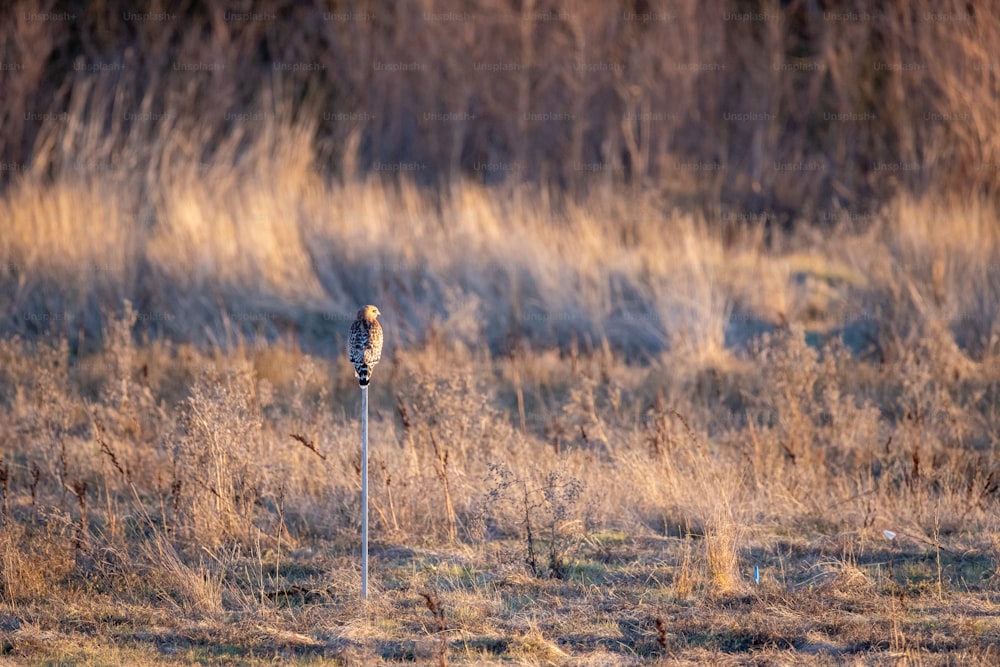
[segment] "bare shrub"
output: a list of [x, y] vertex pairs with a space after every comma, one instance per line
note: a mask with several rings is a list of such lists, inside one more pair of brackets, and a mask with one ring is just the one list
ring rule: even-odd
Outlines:
[[508, 519], [519, 528], [524, 548], [524, 561], [536, 577], [546, 574], [552, 578], [561, 579], [567, 575], [566, 553], [572, 544], [574, 532], [571, 528], [583, 487], [578, 479], [559, 471], [549, 472], [539, 484], [517, 475], [506, 464], [491, 464], [489, 481], [491, 486], [480, 511], [494, 521]]
[[[490, 403], [488, 395], [481, 390], [470, 374], [437, 367], [410, 370], [405, 385], [409, 387], [397, 400], [404, 426], [405, 444], [415, 465], [408, 474], [439, 489], [440, 511], [431, 514], [441, 514], [436, 522], [453, 541], [464, 528], [462, 517], [470, 516], [477, 498], [474, 487], [478, 479], [485, 478], [488, 462], [491, 458], [511, 449], [519, 440], [512, 426]], [[501, 447], [486, 447], [487, 442], [499, 443]]]
[[258, 501], [268, 492], [271, 481], [264, 450], [260, 409], [256, 399], [256, 382], [252, 367], [239, 363], [234, 368], [221, 371], [206, 370], [192, 388], [190, 397], [184, 402], [180, 433], [175, 444], [175, 484], [179, 501], [176, 525], [179, 535], [196, 544], [218, 545], [225, 540], [248, 540], [256, 532], [253, 523], [258, 513]]

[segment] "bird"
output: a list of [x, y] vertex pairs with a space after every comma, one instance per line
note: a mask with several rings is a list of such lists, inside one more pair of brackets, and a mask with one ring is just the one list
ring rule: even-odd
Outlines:
[[364, 387], [369, 384], [373, 366], [379, 362], [383, 345], [383, 332], [381, 326], [376, 318], [380, 315], [379, 309], [373, 305], [366, 305], [358, 311], [357, 317], [350, 327], [348, 346], [348, 352], [351, 363], [353, 363], [360, 386]]

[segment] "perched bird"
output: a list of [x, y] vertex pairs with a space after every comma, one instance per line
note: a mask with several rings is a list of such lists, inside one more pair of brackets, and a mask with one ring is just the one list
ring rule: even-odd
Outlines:
[[373, 366], [379, 362], [383, 344], [383, 333], [380, 325], [376, 318], [381, 314], [375, 305], [367, 305], [358, 311], [356, 320], [352, 323], [349, 336], [348, 349], [350, 361], [354, 364], [356, 375], [361, 386], [367, 386], [370, 380]]

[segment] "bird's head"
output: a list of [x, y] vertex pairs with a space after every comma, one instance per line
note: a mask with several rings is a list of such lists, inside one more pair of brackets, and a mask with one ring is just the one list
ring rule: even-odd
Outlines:
[[370, 322], [374, 322], [380, 314], [379, 309], [373, 305], [365, 305], [358, 313], [358, 319]]

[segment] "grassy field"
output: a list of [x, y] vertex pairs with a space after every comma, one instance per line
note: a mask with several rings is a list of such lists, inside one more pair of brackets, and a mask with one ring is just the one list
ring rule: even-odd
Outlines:
[[[825, 12], [801, 3], [677, 2], [670, 10], [583, 0], [564, 12], [555, 3], [481, 0], [467, 13], [440, 2], [274, 3], [274, 11], [135, 12], [129, 4], [21, 1], [0, 12], [0, 184], [0, 664], [641, 664], [992, 665], [1000, 661], [1000, 228], [997, 210], [997, 17], [963, 3], [897, 2], [878, 14]], [[360, 601], [360, 394], [344, 348], [349, 324], [362, 304], [378, 304], [387, 344], [371, 386], [371, 600]]]
[[[384, 184], [320, 185], [286, 163], [282, 189], [208, 178], [163, 190], [164, 213], [153, 230], [142, 228], [99, 183], [14, 188], [3, 200], [11, 335], [0, 344], [1, 650], [11, 661], [49, 664], [264, 663], [278, 659], [355, 664], [406, 662], [555, 664], [720, 663], [992, 664], [997, 658], [998, 498], [998, 230], [989, 207], [900, 200], [863, 226], [849, 219], [829, 233], [733, 230], [608, 193], [574, 208], [465, 185], [440, 198]], [[381, 305], [388, 349], [372, 386], [372, 600], [359, 602], [359, 392], [342, 348], [355, 305], [369, 300]], [[250, 215], [254, 237], [227, 232]], [[86, 333], [97, 303], [97, 333]]]

